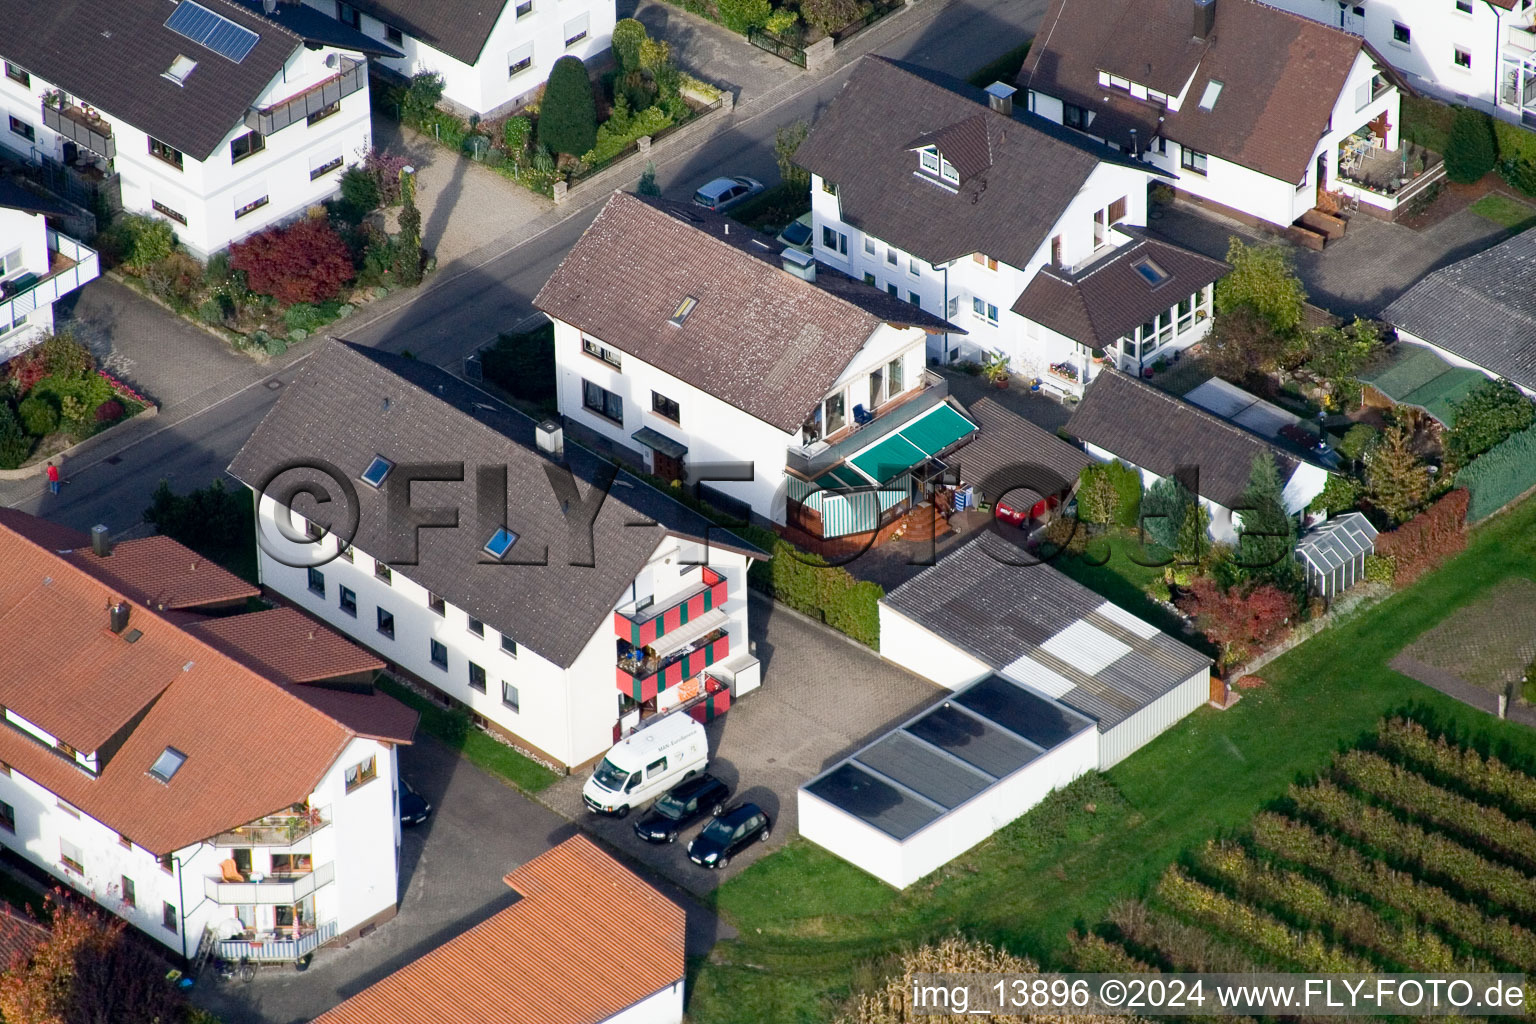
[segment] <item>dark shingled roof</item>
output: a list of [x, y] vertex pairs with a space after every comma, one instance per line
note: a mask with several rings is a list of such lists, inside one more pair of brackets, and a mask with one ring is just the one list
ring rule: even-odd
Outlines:
[[21, 182], [7, 177], [0, 177], [0, 207], [13, 209], [31, 213], [69, 215], [75, 212], [71, 207], [52, 197], [35, 192]]
[[[1028, 487], [1041, 494], [1059, 493], [1055, 483], [1065, 490], [1075, 484], [1083, 468], [1095, 462], [1085, 452], [1009, 409], [991, 397], [982, 397], [968, 406], [966, 413], [980, 428], [969, 441], [944, 459], [951, 467], [958, 467], [965, 482], [977, 486], [987, 502], [997, 501], [1010, 488]], [[1044, 471], [1052, 475], [1054, 480], [1037, 479]]]
[[1536, 230], [1528, 230], [1498, 245], [1428, 274], [1386, 308], [1380, 317], [1397, 328], [1529, 389], [1536, 389], [1536, 259]]
[[[1336, 101], [1362, 48], [1369, 52], [1384, 73], [1396, 81], [1390, 66], [1359, 37], [1341, 29], [1249, 0], [1220, 0], [1215, 6], [1214, 29], [1204, 41], [1193, 38], [1193, 0], [1052, 0], [1018, 80], [1019, 85], [1097, 112], [1090, 129], [1094, 135], [1129, 147], [1132, 127], [1143, 144], [1156, 135], [1294, 184], [1303, 178], [1318, 140], [1326, 133]], [[1177, 112], [1098, 84], [1100, 70], [1176, 97], [1190, 83]], [[1218, 98], [1209, 111], [1199, 106], [1211, 81], [1222, 83]]]
[[[1122, 163], [1153, 174], [1157, 169], [1131, 161], [1077, 133], [1021, 111], [1010, 117], [989, 109], [985, 92], [958, 80], [878, 56], [865, 56], [797, 151], [795, 162], [835, 184], [845, 221], [931, 263], [944, 263], [980, 252], [1017, 267], [1024, 267], [1039, 248], [1059, 216], [1100, 162]], [[963, 177], [958, 194], [915, 175], [918, 163], [911, 147], [932, 144], [940, 137], [957, 139], [957, 153], [941, 150]]]
[[[1144, 237], [1128, 243], [1076, 273], [1044, 265], [1012, 306], [1014, 312], [1090, 347], [1106, 347], [1225, 274], [1229, 265], [1173, 244]], [[1170, 277], [1158, 285], [1151, 285], [1135, 268], [1144, 257]]]
[[[616, 191], [533, 301], [537, 308], [780, 429], [794, 432], [881, 324], [959, 332], [954, 326], [878, 289], [821, 266], [813, 284], [785, 272], [780, 261], [781, 246], [772, 239], [694, 206], [645, 199]], [[681, 302], [691, 296], [699, 301], [680, 327], [669, 322]]]
[[[207, 159], [242, 119], [302, 43], [299, 36], [228, 0], [197, 0], [209, 10], [260, 35], [257, 44], [238, 64], [164, 26], [176, 5], [159, 0], [0, 0], [0, 17], [6, 28], [0, 48], [4, 58], [118, 119], [201, 161]], [[180, 54], [196, 61], [197, 66], [180, 86], [162, 76]]]
[[[1210, 665], [1212, 660], [1130, 615], [990, 529], [882, 598], [883, 603], [1008, 677], [1031, 684], [1043, 668], [1071, 686], [1055, 700], [1097, 722], [1100, 731], [1105, 732]], [[1075, 652], [1047, 642], [1082, 622], [1130, 649], [1095, 672], [1073, 662]], [[1081, 660], [1085, 666], [1095, 661], [1091, 655]], [[1020, 670], [1019, 659], [1030, 659]]]
[[364, 13], [399, 29], [405, 34], [416, 38], [466, 64], [475, 65], [481, 52], [505, 6], [504, 0], [379, 0], [349, 0], [352, 6]]
[[1300, 464], [1297, 457], [1263, 438], [1198, 407], [1121, 372], [1106, 368], [1090, 383], [1065, 428], [1075, 437], [1162, 477], [1171, 477], [1179, 466], [1198, 466], [1200, 495], [1232, 509], [1246, 492], [1254, 458], [1266, 452], [1273, 454], [1283, 482], [1288, 480]]
[[233, 0], [253, 13], [285, 27], [309, 43], [332, 47], [387, 58], [402, 58], [405, 54], [386, 43], [351, 27], [320, 11], [299, 2], [280, 2], [272, 14], [265, 14], [263, 0]]
[[[459, 530], [424, 529], [419, 532], [418, 564], [400, 567], [402, 574], [558, 665], [567, 668], [607, 620], [621, 595], [667, 536], [695, 539], [757, 557], [766, 556], [648, 485], [624, 473], [617, 475], [588, 533], [570, 530], [551, 476], [559, 467], [534, 448], [535, 422], [435, 366], [335, 340], [317, 349], [233, 461], [229, 472], [254, 487], [281, 465], [326, 460], [354, 483], [377, 454], [397, 463], [465, 464], [463, 484], [416, 484], [415, 505], [453, 505], [461, 509]], [[475, 466], [507, 467], [506, 526], [520, 535], [505, 565], [491, 564], [482, 550], [491, 533], [476, 527]], [[379, 559], [392, 555], [385, 502], [390, 483], [380, 490], [355, 482], [360, 508], [355, 547]], [[572, 505], [596, 499], [592, 490], [613, 467], [568, 441], [564, 449], [579, 493]], [[315, 480], [334, 494], [336, 483], [315, 471], [291, 470], [281, 483]]]

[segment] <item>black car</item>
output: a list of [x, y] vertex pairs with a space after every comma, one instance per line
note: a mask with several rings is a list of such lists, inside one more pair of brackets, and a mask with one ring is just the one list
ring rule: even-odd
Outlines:
[[636, 834], [644, 841], [674, 843], [677, 839], [680, 831], [706, 815], [718, 817], [730, 796], [730, 788], [711, 775], [705, 774], [685, 781], [658, 799], [647, 814], [634, 825]]
[[427, 820], [432, 810], [432, 805], [411, 787], [402, 776], [399, 780], [399, 807], [401, 824], [405, 826], [417, 825]]
[[708, 868], [725, 868], [731, 857], [754, 841], [767, 841], [770, 836], [770, 818], [755, 804], [743, 803], [714, 818], [688, 846], [689, 860]]

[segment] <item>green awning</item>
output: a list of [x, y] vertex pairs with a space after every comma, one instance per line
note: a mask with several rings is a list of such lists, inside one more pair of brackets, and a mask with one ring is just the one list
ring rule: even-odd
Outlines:
[[943, 450], [976, 430], [978, 426], [946, 404], [940, 403], [874, 445], [849, 460], [851, 464], [877, 482], [884, 483]]
[[888, 481], [921, 462], [927, 457], [926, 453], [904, 437], [902, 432], [896, 432], [850, 460], [852, 464], [871, 478], [881, 483]]
[[900, 430], [902, 436], [931, 457], [977, 429], [976, 425], [946, 404], [940, 404], [931, 411]]
[[832, 489], [867, 486], [867, 481], [847, 466], [839, 466], [834, 468], [815, 480], [816, 486]]

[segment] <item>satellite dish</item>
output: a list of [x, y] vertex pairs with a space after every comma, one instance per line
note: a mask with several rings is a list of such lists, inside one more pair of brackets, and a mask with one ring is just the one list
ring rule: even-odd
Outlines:
[[329, 68], [335, 68], [338, 63], [338, 55], [333, 52], [326, 56], [325, 61], [325, 65]]

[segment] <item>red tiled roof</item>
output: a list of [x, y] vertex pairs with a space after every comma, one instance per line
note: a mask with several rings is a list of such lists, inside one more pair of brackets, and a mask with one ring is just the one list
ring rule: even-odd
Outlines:
[[43, 547], [56, 551], [68, 550], [89, 545], [90, 539], [87, 534], [13, 508], [0, 507], [0, 526], [14, 531]]
[[0, 965], [9, 965], [19, 958], [29, 956], [35, 947], [49, 938], [51, 934], [49, 929], [31, 918], [8, 907], [0, 906]]
[[98, 579], [126, 592], [131, 597], [158, 610], [186, 609], [239, 600], [260, 595], [260, 589], [168, 536], [153, 536], [117, 542], [108, 558], [98, 557], [86, 543], [66, 555], [71, 561]]
[[436, 1024], [596, 1024], [673, 984], [681, 984], [684, 971], [684, 911], [579, 834], [508, 874], [505, 881], [522, 896], [518, 902], [316, 1018], [313, 1024], [418, 1024], [426, 1015]]

